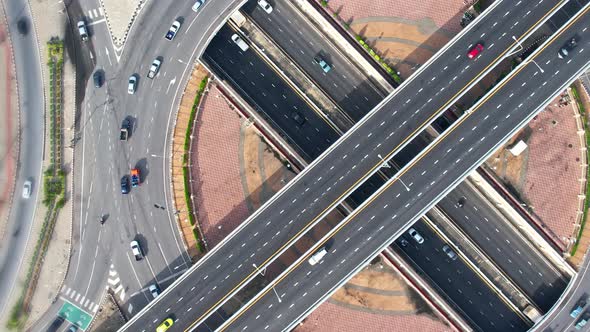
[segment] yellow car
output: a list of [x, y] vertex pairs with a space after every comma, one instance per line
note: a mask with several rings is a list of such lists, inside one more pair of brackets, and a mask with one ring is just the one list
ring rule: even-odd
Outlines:
[[157, 327], [156, 332], [163, 332], [168, 330], [173, 324], [174, 323], [172, 319], [171, 318], [167, 318]]

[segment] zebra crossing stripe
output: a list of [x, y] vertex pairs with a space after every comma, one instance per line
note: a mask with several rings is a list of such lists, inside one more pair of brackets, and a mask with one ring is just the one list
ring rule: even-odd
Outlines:
[[93, 313], [96, 313], [99, 308], [98, 304], [97, 306], [96, 304], [93, 310], [92, 309]]
[[81, 295], [81, 294], [78, 293], [75, 299], [76, 303], [78, 301]]
[[85, 296], [81, 296], [83, 297], [81, 298], [79, 303], [82, 305], [83, 305], [85, 298]]
[[104, 12], [102, 7], [99, 7], [98, 9], [100, 16], [104, 16]]
[[68, 287], [66, 292], [65, 293], [66, 296], [70, 296], [69, 295], [72, 290], [72, 289]]
[[90, 299], [87, 299], [85, 303], [84, 302], [84, 307], [87, 307], [90, 301]]

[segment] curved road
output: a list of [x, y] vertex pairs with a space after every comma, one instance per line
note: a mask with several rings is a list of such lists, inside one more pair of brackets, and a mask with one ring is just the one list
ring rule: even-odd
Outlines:
[[[16, 185], [8, 223], [6, 236], [0, 248], [0, 316], [7, 308], [7, 300], [19, 295], [14, 293], [17, 274], [23, 261], [24, 251], [29, 238], [37, 203], [42, 171], [44, 136], [44, 99], [39, 50], [34, 28], [32, 26], [26, 35], [20, 34], [16, 28], [17, 22], [20, 18], [25, 18], [31, 25], [32, 17], [27, 0], [11, 0], [4, 2], [10, 36], [16, 61], [16, 78], [19, 83], [18, 88], [20, 120], [20, 150], [18, 163]], [[22, 185], [28, 178], [33, 182], [33, 190], [30, 199], [22, 199]]]
[[[105, 22], [90, 20], [83, 14], [99, 7], [98, 3], [69, 4], [68, 10], [72, 23], [84, 17], [89, 26], [90, 40], [82, 44], [76, 37], [74, 46], [78, 55], [78, 74], [80, 121], [76, 130], [80, 139], [76, 144], [75, 196], [72, 255], [66, 279], [56, 302], [35, 325], [34, 329], [43, 329], [54, 319], [61, 306], [67, 301], [94, 315], [107, 285], [113, 290], [126, 315], [132, 316], [152, 299], [146, 287], [156, 282], [163, 290], [191, 265], [178, 232], [170, 197], [169, 160], [169, 147], [175, 112], [194, 63], [229, 13], [238, 7], [236, 1], [209, 1], [196, 13], [190, 10], [191, 3], [148, 1], [133, 26], [126, 44], [119, 55], [112, 43]], [[120, 178], [136, 167], [141, 170], [142, 184], [126, 196], [120, 193]], [[119, 129], [124, 118], [131, 118], [134, 126], [128, 142], [119, 142]], [[179, 19], [184, 23], [173, 42], [163, 38], [174, 19]], [[152, 80], [146, 77], [149, 67], [155, 57], [163, 57], [163, 62], [159, 74]], [[134, 239], [140, 242], [146, 258], [136, 262], [128, 245]], [[105, 71], [105, 82], [102, 88], [95, 88], [91, 78], [95, 70]], [[132, 74], [139, 76], [136, 94], [127, 94], [127, 79]], [[106, 223], [102, 226], [96, 221], [99, 215], [108, 215]]]

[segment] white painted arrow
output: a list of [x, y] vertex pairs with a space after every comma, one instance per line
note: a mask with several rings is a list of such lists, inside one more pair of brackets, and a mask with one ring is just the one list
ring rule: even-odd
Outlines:
[[175, 84], [176, 80], [176, 77], [174, 77], [171, 81], [170, 79], [169, 85], [167, 89], [166, 93], [167, 95], [169, 91], [171, 86]]

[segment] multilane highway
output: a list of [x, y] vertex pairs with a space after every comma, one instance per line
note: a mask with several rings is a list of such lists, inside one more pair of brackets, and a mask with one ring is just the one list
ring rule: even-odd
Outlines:
[[[280, 276], [269, 284], [261, 296], [245, 306], [241, 314], [229, 319], [221, 330], [286, 330], [293, 327], [346, 280], [352, 276], [394, 238], [398, 237], [415, 220], [424, 213], [454, 187], [491, 153], [523, 126], [581, 73], [590, 63], [587, 53], [590, 48], [588, 4], [578, 17], [552, 38], [473, 108], [460, 119], [419, 157], [400, 172], [399, 178], [393, 179], [369, 200], [356, 210], [330, 234], [316, 244], [316, 249], [330, 240], [330, 252], [319, 265], [312, 268], [306, 261], [313, 252], [309, 252]], [[579, 36], [580, 44], [568, 59], [562, 60], [557, 57], [557, 51], [575, 34]], [[523, 330], [522, 326], [506, 321], [504, 326], [489, 324], [480, 328], [490, 331]], [[278, 293], [282, 300], [278, 302], [270, 287]]]
[[[461, 184], [438, 204], [440, 208], [444, 208], [447, 213], [478, 245], [497, 266], [506, 273], [541, 310], [545, 311], [555, 302], [566, 286], [568, 279], [560, 273], [541, 255], [523, 240], [504, 217], [495, 208], [466, 185]], [[301, 130], [295, 130], [294, 122], [289, 119], [290, 103], [282, 103], [284, 96], [291, 97], [294, 93], [284, 85], [276, 73], [254, 52], [242, 52], [228, 37], [230, 28], [224, 28], [212, 41], [204, 54], [206, 61], [221, 77], [229, 82], [259, 109], [266, 109], [261, 105], [270, 105], [271, 111], [264, 113], [275, 123], [285, 123], [286, 127], [278, 127], [277, 130], [292, 130], [290, 137], [301, 142], [298, 146], [308, 153], [321, 147], [325, 139], [333, 139], [334, 133], [322, 131], [331, 129], [320, 118], [301, 101], [296, 107], [307, 120], [302, 127], [317, 131], [313, 140], [309, 140]], [[342, 59], [327, 75], [316, 66], [310, 66], [311, 54], [330, 47], [312, 28], [307, 28], [290, 6], [276, 7], [271, 17], [254, 5], [253, 13], [261, 12], [257, 17], [258, 24], [266, 27], [266, 32], [273, 36], [297, 63], [309, 71], [311, 76], [317, 76], [319, 86], [328, 81], [323, 89], [338, 100], [342, 89], [347, 90], [346, 83], [332, 84], [334, 80], [341, 81], [356, 71]], [[343, 97], [348, 100], [343, 109], [352, 118], [370, 111], [370, 107], [364, 107], [361, 101], [366, 101], [368, 105], [375, 105], [378, 101], [378, 91], [363, 96], [364, 91], [355, 91]], [[417, 137], [391, 160], [402, 166], [427, 145], [427, 141]], [[366, 192], [355, 191], [347, 201], [350, 206], [357, 207], [352, 200], [361, 202], [383, 184], [384, 180], [375, 176], [366, 181]], [[560, 28], [563, 24], [561, 12], [566, 14], [579, 12], [583, 2], [571, 2], [550, 18], [551, 26]], [[313, 50], [306, 49], [306, 43], [291, 46], [293, 39], [300, 31], [313, 46]], [[457, 201], [462, 197], [469, 197], [464, 208], [457, 208]], [[360, 78], [354, 78], [352, 84], [369, 88]], [[500, 248], [509, 242], [514, 250], [507, 252]], [[394, 176], [396, 171], [383, 169], [385, 175]], [[425, 270], [430, 270], [431, 266], [420, 266]], [[273, 109], [273, 104], [282, 106]]]
[[[181, 328], [195, 326], [257, 274], [253, 265], [266, 266], [308, 229], [342, 201], [369, 176], [377, 171], [381, 163], [377, 155], [389, 158], [396, 153], [436, 117], [516, 46], [513, 34], [517, 39], [529, 34], [566, 1], [544, 1], [530, 2], [496, 2], [497, 7], [473, 23], [431, 61], [420, 69], [418, 74], [361, 121], [325, 153], [235, 231], [170, 288], [123, 328], [135, 330], [150, 329], [172, 312]], [[474, 61], [469, 61], [465, 55], [468, 49], [485, 36], [494, 36], [487, 39], [487, 50]], [[431, 98], [423, 98], [424, 93], [432, 93]]]

